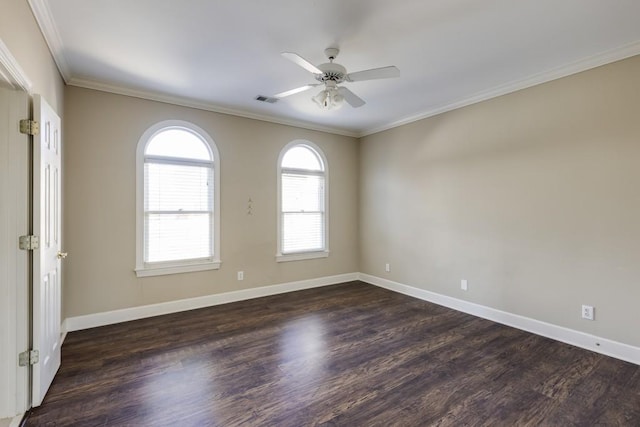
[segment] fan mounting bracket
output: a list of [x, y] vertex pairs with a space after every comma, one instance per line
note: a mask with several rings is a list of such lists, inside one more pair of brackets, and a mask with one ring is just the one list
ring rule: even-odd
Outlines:
[[331, 62], [338, 56], [339, 52], [340, 52], [338, 48], [331, 47], [326, 49], [325, 48], [324, 52], [327, 57]]

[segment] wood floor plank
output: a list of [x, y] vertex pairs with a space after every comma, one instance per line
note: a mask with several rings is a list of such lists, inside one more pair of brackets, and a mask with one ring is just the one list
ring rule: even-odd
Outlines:
[[42, 405], [28, 413], [26, 426], [332, 426], [450, 426], [473, 425], [536, 426], [607, 425], [640, 426], [640, 367], [359, 282], [350, 283], [290, 293], [69, 333], [62, 349], [62, 365]]

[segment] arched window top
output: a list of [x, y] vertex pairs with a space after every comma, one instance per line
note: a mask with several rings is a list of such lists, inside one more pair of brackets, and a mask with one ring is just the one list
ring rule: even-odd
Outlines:
[[282, 159], [281, 166], [282, 168], [299, 169], [314, 171], [324, 171], [324, 165], [321, 157], [315, 149], [305, 144], [298, 144], [288, 148]]
[[201, 136], [186, 128], [178, 127], [168, 127], [159, 130], [150, 138], [145, 148], [144, 156], [154, 156], [212, 161], [212, 154], [208, 144], [203, 140]]

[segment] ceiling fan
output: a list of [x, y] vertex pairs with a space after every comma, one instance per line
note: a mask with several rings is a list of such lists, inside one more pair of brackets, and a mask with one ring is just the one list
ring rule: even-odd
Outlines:
[[314, 74], [315, 79], [320, 83], [310, 84], [273, 95], [278, 99], [293, 95], [316, 87], [324, 85], [324, 89], [311, 99], [321, 108], [329, 110], [340, 108], [345, 101], [355, 109], [365, 104], [363, 100], [346, 87], [338, 85], [344, 82], [353, 82], [369, 80], [399, 77], [400, 71], [396, 66], [390, 66], [348, 73], [344, 66], [333, 62], [339, 53], [339, 48], [327, 48], [324, 52], [330, 62], [315, 66], [294, 52], [283, 52], [282, 56]]

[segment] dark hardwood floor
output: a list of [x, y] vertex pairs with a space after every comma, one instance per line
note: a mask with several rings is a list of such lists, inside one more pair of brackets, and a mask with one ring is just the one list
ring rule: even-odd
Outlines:
[[412, 426], [449, 425], [640, 426], [640, 367], [359, 282], [354, 282], [69, 333], [62, 349], [62, 366], [42, 406], [31, 411], [26, 426]]

